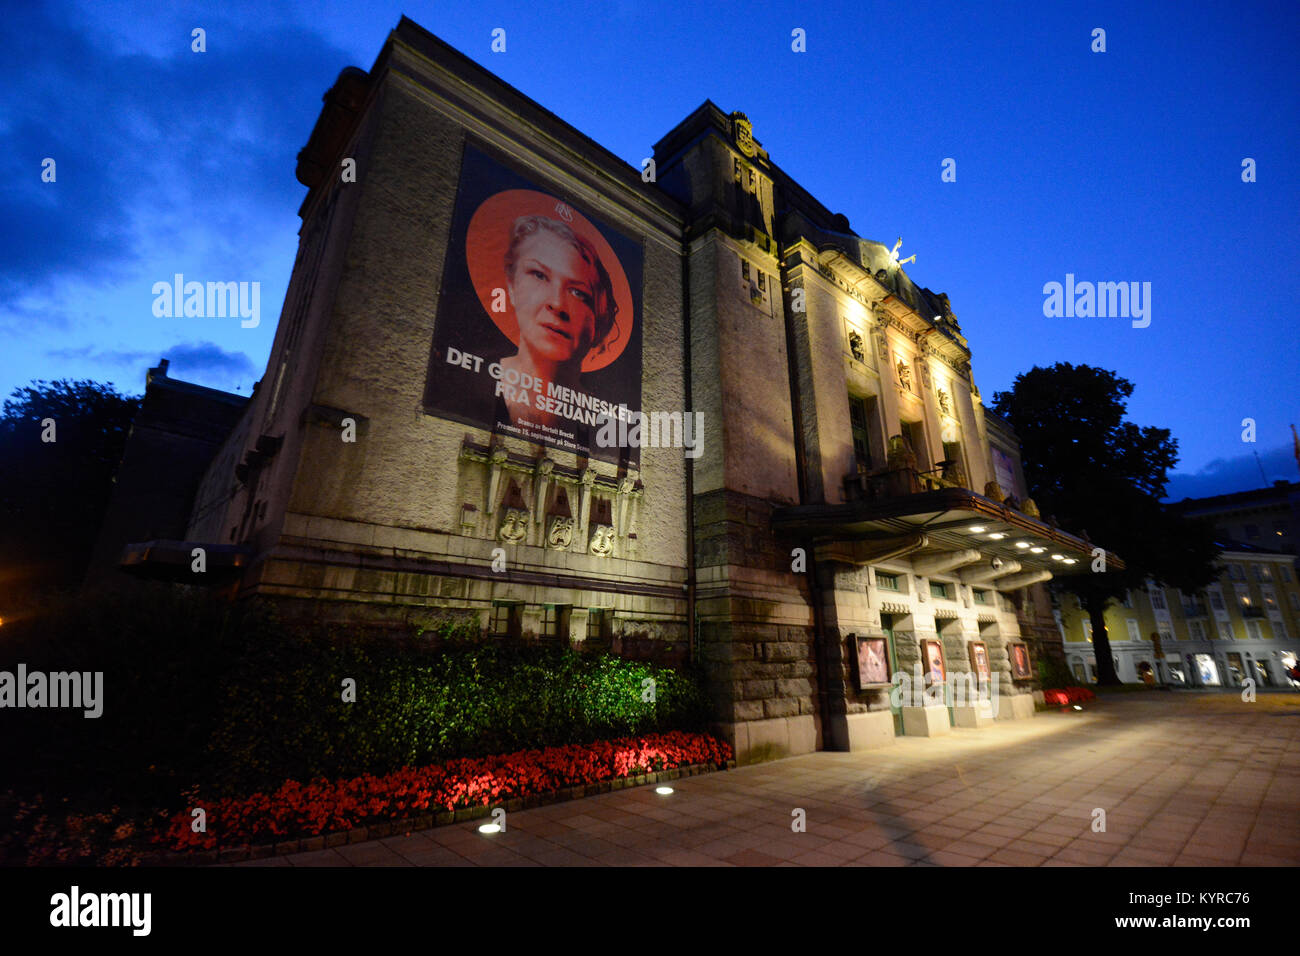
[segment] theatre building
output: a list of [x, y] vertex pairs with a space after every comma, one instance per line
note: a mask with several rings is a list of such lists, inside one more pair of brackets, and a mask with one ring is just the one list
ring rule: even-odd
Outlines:
[[[299, 250], [265, 375], [198, 484], [183, 540], [124, 539], [123, 568], [186, 580], [193, 548], [205, 548], [207, 580], [242, 598], [273, 599], [304, 620], [411, 626], [437, 615], [473, 615], [486, 633], [558, 640], [706, 671], [718, 726], [743, 761], [821, 749], [858, 749], [1031, 714], [1036, 653], [1053, 620], [1040, 586], [1055, 575], [1087, 573], [1095, 547], [1042, 517], [1025, 495], [1014, 434], [981, 405], [967, 344], [947, 297], [917, 286], [899, 265], [897, 248], [864, 238], [787, 175], [764, 149], [745, 115], [705, 102], [653, 146], [653, 165], [631, 166], [405, 18], [368, 71], [346, 68], [330, 91], [296, 170], [305, 187]], [[974, 673], [991, 700], [961, 698], [945, 678]], [[933, 695], [889, 693], [897, 671], [939, 688]], [[902, 230], [884, 221], [870, 227], [879, 236]]]

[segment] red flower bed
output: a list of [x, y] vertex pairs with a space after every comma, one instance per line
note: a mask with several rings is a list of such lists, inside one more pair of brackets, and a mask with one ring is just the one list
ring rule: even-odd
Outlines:
[[1092, 690], [1082, 687], [1069, 687], [1069, 688], [1044, 691], [1044, 702], [1049, 705], [1068, 705], [1094, 699], [1096, 695]]
[[273, 793], [195, 803], [206, 811], [207, 832], [193, 833], [191, 810], [179, 811], [153, 840], [175, 849], [208, 849], [354, 829], [366, 824], [501, 802], [601, 781], [703, 763], [722, 766], [733, 757], [730, 746], [703, 734], [673, 732], [580, 745], [568, 745], [482, 758], [454, 759], [442, 766], [406, 767], [388, 774], [341, 780], [317, 779], [305, 784], [289, 780]]

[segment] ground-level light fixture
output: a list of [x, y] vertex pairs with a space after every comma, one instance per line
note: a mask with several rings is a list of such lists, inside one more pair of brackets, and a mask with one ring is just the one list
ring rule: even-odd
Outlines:
[[1083, 709], [1081, 705], [1077, 704], [1075, 704], [1074, 706], [1073, 704], [1073, 709], [1077, 711], [1081, 711]]
[[480, 833], [489, 835], [499, 833], [502, 829], [500, 825], [495, 823], [490, 823], [479, 826], [478, 830]]
[[657, 794], [664, 795], [669, 795], [674, 793], [674, 788], [667, 786], [658, 786], [655, 791]]

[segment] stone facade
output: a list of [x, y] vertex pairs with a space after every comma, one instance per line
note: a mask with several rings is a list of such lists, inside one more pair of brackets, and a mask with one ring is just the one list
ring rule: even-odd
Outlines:
[[[477, 617], [484, 631], [562, 640], [670, 663], [698, 662], [708, 679], [717, 731], [733, 743], [742, 762], [825, 748], [857, 749], [888, 744], [896, 733], [935, 733], [1025, 713], [1033, 678], [1010, 664], [1023, 637], [1025, 590], [1078, 563], [1091, 546], [1039, 519], [1021, 484], [1002, 490], [1018, 473], [1014, 435], [986, 415], [971, 373], [969, 350], [946, 296], [916, 286], [898, 264], [898, 250], [860, 237], [772, 162], [744, 116], [704, 103], [654, 146], [655, 178], [647, 177], [404, 18], [369, 72], [347, 68], [331, 91], [297, 169], [306, 187], [300, 247], [265, 377], [209, 468], [196, 496], [187, 538], [242, 548], [241, 596], [278, 600], [302, 617], [409, 627], [440, 614]], [[642, 408], [703, 415], [704, 433], [697, 449], [648, 447], [616, 464], [431, 414], [422, 401], [465, 156], [470, 146], [526, 173], [532, 183], [637, 241], [644, 267], [640, 292]], [[892, 672], [910, 672], [933, 639], [950, 674], [968, 673], [980, 643], [1000, 688], [992, 701], [901, 701], [880, 685], [861, 689], [855, 647], [868, 636], [886, 639]], [[338, 171], [355, 160], [355, 182]]]

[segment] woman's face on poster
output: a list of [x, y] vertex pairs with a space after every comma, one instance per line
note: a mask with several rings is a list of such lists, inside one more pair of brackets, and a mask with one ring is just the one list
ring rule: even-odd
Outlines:
[[595, 292], [598, 281], [596, 270], [571, 243], [551, 232], [540, 230], [521, 241], [513, 279], [508, 283], [508, 294], [518, 321], [521, 350], [526, 347], [530, 355], [559, 364], [581, 361], [593, 345], [595, 336]]

